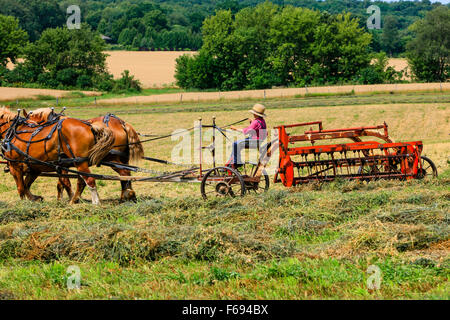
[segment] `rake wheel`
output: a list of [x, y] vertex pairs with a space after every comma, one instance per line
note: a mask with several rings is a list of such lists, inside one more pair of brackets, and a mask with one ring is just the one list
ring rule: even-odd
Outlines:
[[232, 197], [241, 196], [245, 196], [246, 188], [244, 180], [239, 172], [231, 168], [227, 167], [217, 167], [208, 171], [203, 178], [201, 184], [201, 193], [204, 200], [215, 196], [218, 197], [225, 197], [229, 196]]
[[417, 179], [424, 179], [428, 177], [433, 178], [437, 178], [438, 176], [438, 172], [436, 167], [432, 160], [425, 156], [421, 156], [422, 169], [418, 169]]

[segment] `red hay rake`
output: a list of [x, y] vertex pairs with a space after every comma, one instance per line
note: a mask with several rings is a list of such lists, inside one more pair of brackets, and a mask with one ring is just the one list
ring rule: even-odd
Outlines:
[[[279, 167], [274, 179], [274, 183], [281, 182], [288, 187], [315, 181], [331, 181], [337, 179], [369, 181], [379, 179], [422, 179], [428, 176], [437, 177], [437, 168], [429, 158], [420, 155], [424, 146], [421, 141], [395, 143], [389, 138], [387, 123], [377, 126], [324, 130], [321, 121], [290, 125], [278, 126], [279, 152]], [[318, 125], [318, 131], [311, 128], [302, 135], [290, 135], [286, 129], [313, 125]], [[351, 139], [353, 143], [325, 145], [315, 145], [316, 140]], [[384, 142], [370, 141], [362, 141], [360, 137], [376, 137]], [[294, 147], [295, 142], [310, 142], [311, 146]]]

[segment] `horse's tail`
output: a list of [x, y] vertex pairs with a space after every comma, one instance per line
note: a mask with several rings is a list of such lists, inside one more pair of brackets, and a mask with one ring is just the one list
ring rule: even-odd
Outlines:
[[125, 129], [127, 133], [128, 138], [129, 152], [130, 156], [129, 159], [130, 163], [135, 164], [139, 163], [144, 155], [144, 150], [141, 142], [139, 138], [138, 134], [135, 130], [130, 124], [126, 123], [125, 125]]
[[96, 143], [94, 145], [89, 151], [89, 157], [91, 165], [98, 165], [109, 153], [113, 148], [115, 140], [114, 134], [113, 134], [112, 130], [107, 127], [94, 124], [92, 126], [92, 130], [96, 139]]

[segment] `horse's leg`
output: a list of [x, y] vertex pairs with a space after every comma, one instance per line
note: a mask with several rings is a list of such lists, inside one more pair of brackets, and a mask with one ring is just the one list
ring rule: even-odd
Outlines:
[[[61, 178], [59, 178], [57, 185], [57, 200], [60, 201], [63, 199], [64, 184], [63, 183], [61, 180], [63, 179]], [[70, 197], [69, 200], [71, 199]]]
[[[58, 181], [57, 187], [58, 193], [58, 200], [62, 200], [63, 198], [63, 193], [65, 189], [67, 193], [70, 201], [72, 199], [74, 195], [72, 191], [70, 179], [68, 178], [60, 177]], [[68, 173], [63, 171], [62, 173], [64, 174]]]
[[31, 190], [30, 191], [31, 186], [39, 176], [40, 174], [40, 172], [32, 171], [31, 172], [27, 174], [25, 180], [24, 185], [25, 189], [25, 193], [28, 199], [32, 201], [42, 201], [44, 197], [32, 195]]
[[26, 195], [25, 191], [25, 187], [23, 179], [23, 173], [21, 169], [20, 168], [13, 165], [10, 165], [10, 172], [12, 176], [13, 176], [16, 183], [18, 192], [20, 197], [22, 200], [24, 199]]
[[86, 186], [86, 184], [83, 178], [79, 177], [77, 180], [77, 188], [75, 193], [72, 197], [70, 203], [73, 204], [78, 203], [81, 196]]
[[[92, 203], [95, 205], [99, 205], [100, 201], [96, 186], [95, 179], [91, 177], [83, 177], [78, 179], [77, 190], [75, 194], [70, 203], [73, 204], [79, 199], [84, 188], [84, 184], [82, 184], [80, 180], [83, 180], [88, 187], [91, 192], [92, 199]], [[89, 166], [87, 162], [83, 162], [85, 163], [82, 163], [77, 166], [77, 170], [80, 172], [86, 173], [90, 173]]]
[[[136, 195], [133, 189], [132, 190], [132, 185], [131, 181], [121, 181], [122, 192], [121, 193], [121, 197], [120, 201], [122, 202], [127, 201], [137, 201]], [[131, 172], [129, 170], [123, 169], [113, 168], [113, 170], [117, 172], [120, 176], [131, 176]]]
[[72, 198], [74, 194], [72, 190], [71, 183], [69, 178], [64, 178], [65, 184], [64, 182], [64, 187], [69, 198], [70, 199]]

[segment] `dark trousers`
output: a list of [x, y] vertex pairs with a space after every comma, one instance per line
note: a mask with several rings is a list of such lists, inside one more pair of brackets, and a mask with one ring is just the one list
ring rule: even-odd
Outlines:
[[233, 164], [238, 165], [242, 165], [243, 163], [241, 159], [241, 154], [242, 150], [247, 149], [258, 149], [259, 147], [259, 140], [249, 138], [245, 138], [247, 139], [239, 140], [233, 143], [232, 152], [231, 156], [227, 164], [228, 165]]

